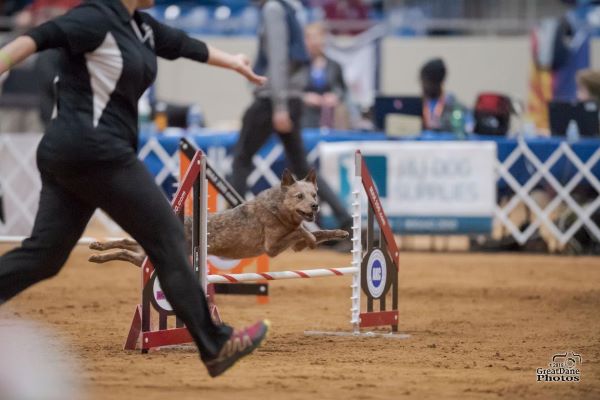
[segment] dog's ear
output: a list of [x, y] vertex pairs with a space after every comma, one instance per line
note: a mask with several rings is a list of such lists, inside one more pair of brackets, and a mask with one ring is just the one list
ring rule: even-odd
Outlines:
[[316, 170], [313, 168], [311, 168], [304, 180], [311, 183], [316, 187], [317, 185], [317, 177]]
[[292, 174], [290, 170], [286, 168], [283, 172], [281, 183], [282, 188], [283, 187], [287, 187], [293, 185], [296, 181]]

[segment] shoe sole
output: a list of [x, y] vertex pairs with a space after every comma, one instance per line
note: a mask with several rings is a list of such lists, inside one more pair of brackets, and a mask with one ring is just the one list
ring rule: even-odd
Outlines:
[[268, 320], [262, 320], [265, 327], [265, 330], [262, 336], [257, 343], [242, 352], [239, 357], [231, 360], [231, 362], [225, 363], [217, 370], [212, 370], [208, 369], [209, 375], [213, 378], [217, 377], [221, 375], [236, 364], [239, 360], [250, 354], [259, 347], [266, 341], [272, 323]]

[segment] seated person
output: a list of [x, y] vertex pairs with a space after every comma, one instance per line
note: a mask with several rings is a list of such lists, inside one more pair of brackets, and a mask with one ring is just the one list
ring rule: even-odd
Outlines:
[[326, 57], [324, 53], [325, 38], [326, 34], [324, 25], [317, 23], [306, 26], [305, 33], [305, 41], [311, 61], [308, 83], [303, 97], [304, 105], [304, 112], [302, 122], [302, 126], [306, 128], [333, 127], [335, 110], [343, 101], [346, 95], [346, 89], [341, 66], [336, 62]]
[[[422, 67], [420, 73], [420, 80], [422, 89], [423, 105], [423, 130], [464, 133], [467, 110], [457, 101], [453, 95], [445, 93], [443, 88], [447, 71], [443, 60], [439, 58], [435, 58], [425, 63]], [[454, 111], [460, 111], [460, 118], [455, 118], [453, 115]]]

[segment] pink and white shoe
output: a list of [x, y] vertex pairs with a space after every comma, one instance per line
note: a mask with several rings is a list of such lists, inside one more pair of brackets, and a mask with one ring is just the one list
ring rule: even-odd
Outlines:
[[265, 338], [270, 327], [270, 321], [264, 320], [256, 323], [242, 330], [234, 332], [228, 341], [224, 345], [216, 358], [204, 362], [211, 377], [216, 377], [220, 375], [235, 364], [241, 358], [251, 353], [258, 348]]

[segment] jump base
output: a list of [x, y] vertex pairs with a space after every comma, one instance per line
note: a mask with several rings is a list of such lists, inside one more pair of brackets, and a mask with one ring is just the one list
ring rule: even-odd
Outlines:
[[[268, 290], [265, 281], [284, 279], [299, 279], [351, 275], [351, 324], [353, 329], [347, 332], [306, 331], [305, 335], [316, 336], [376, 337], [399, 339], [407, 339], [409, 335], [397, 333], [399, 320], [398, 309], [398, 277], [399, 253], [393, 234], [367, 167], [358, 150], [354, 161], [356, 166], [352, 195], [352, 264], [348, 267], [248, 273], [209, 274], [209, 263], [207, 259], [207, 213], [209, 209], [206, 174], [207, 170], [205, 157], [201, 151], [196, 151], [185, 171], [184, 176], [172, 202], [173, 210], [183, 219], [186, 203], [191, 204], [193, 221], [192, 238], [192, 249], [193, 268], [207, 295], [211, 315], [216, 322], [220, 323], [218, 309], [213, 301], [215, 293], [232, 292], [244, 287], [243, 292], [261, 293], [259, 298], [267, 299]], [[193, 339], [181, 320], [176, 319], [174, 328], [168, 327], [167, 318], [174, 315], [174, 311], [166, 299], [151, 263], [147, 257], [142, 266], [142, 302], [136, 308], [131, 326], [125, 345], [126, 349], [141, 348], [143, 354], [154, 348], [190, 343]], [[366, 250], [362, 246], [362, 202], [361, 193], [365, 193], [368, 199], [366, 241]], [[361, 332], [361, 328], [390, 327], [390, 333]], [[151, 312], [158, 313], [158, 330], [151, 323]], [[245, 281], [255, 281], [254, 286], [231, 286]], [[366, 296], [365, 302], [360, 301], [362, 295]], [[224, 285], [215, 288], [219, 283]]]
[[409, 334], [399, 333], [365, 332], [353, 332], [341, 331], [337, 332], [333, 331], [305, 331], [303, 335], [310, 336], [322, 337], [326, 336], [331, 337], [331, 336], [340, 337], [356, 337], [375, 338], [398, 339], [407, 339], [412, 336]]

